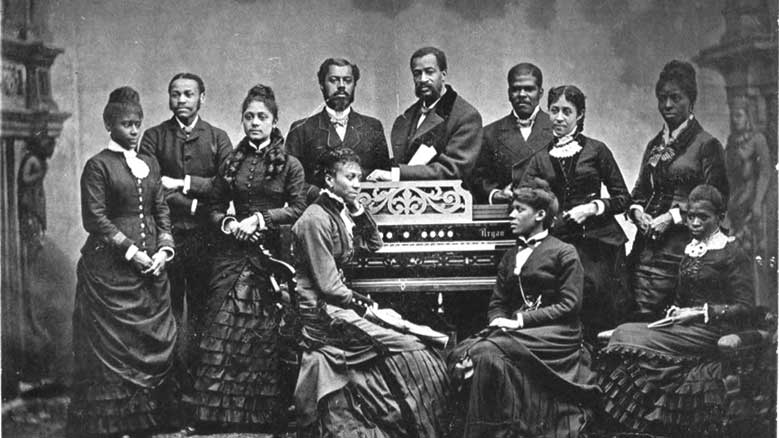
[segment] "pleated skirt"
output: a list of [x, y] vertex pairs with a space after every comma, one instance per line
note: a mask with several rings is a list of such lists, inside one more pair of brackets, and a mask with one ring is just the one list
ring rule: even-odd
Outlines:
[[[449, 426], [449, 381], [445, 365], [439, 354], [415, 338], [372, 323], [358, 316], [352, 311], [340, 310], [331, 313], [339, 332], [353, 334], [355, 338], [363, 338], [367, 344], [349, 338], [342, 343], [335, 339], [333, 343], [304, 353], [296, 394], [296, 403], [299, 409], [305, 409], [306, 405], [315, 404], [314, 421], [299, 420], [299, 437], [371, 437], [380, 438], [403, 437], [433, 438], [446, 436]], [[332, 331], [327, 337], [334, 337]]]

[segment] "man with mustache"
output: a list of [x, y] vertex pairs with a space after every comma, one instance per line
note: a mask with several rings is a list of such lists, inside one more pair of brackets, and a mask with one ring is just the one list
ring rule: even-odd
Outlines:
[[551, 121], [548, 114], [541, 110], [538, 104], [544, 92], [542, 85], [543, 79], [541, 70], [532, 63], [521, 63], [512, 67], [508, 73], [508, 96], [512, 109], [511, 113], [485, 127], [481, 152], [477, 161], [474, 171], [472, 189], [476, 202], [493, 204], [510, 203], [512, 198], [510, 187], [512, 180], [512, 166], [516, 175], [522, 175], [532, 155], [547, 146], [553, 138]]
[[[232, 150], [232, 145], [225, 131], [215, 127], [199, 117], [199, 111], [205, 100], [205, 88], [203, 80], [197, 75], [190, 73], [178, 73], [171, 80], [168, 87], [169, 107], [173, 113], [173, 117], [145, 131], [140, 143], [139, 154], [155, 158], [160, 165], [163, 185], [166, 190], [166, 199], [170, 209], [173, 236], [176, 246], [176, 259], [167, 267], [171, 285], [172, 307], [179, 326], [186, 319], [179, 340], [181, 346], [179, 355], [184, 364], [192, 364], [198, 347], [207, 296], [209, 277], [209, 246], [213, 242], [215, 226], [210, 225], [207, 204], [220, 168], [224, 167]], [[187, 304], [187, 318], [183, 314], [185, 299]], [[185, 393], [191, 382], [183, 381]]]
[[418, 100], [395, 120], [391, 133], [391, 141], [395, 159], [398, 164], [392, 171], [375, 170], [366, 179], [376, 181], [421, 180], [459, 179], [467, 183], [481, 148], [482, 136], [482, 119], [477, 110], [467, 102], [450, 86], [446, 85], [447, 63], [445, 53], [436, 47], [423, 47], [411, 55], [410, 66]]
[[357, 83], [360, 77], [360, 71], [358, 66], [343, 58], [328, 58], [321, 65], [317, 75], [325, 106], [322, 111], [308, 118], [296, 121], [291, 125], [286, 142], [288, 152], [300, 160], [304, 167], [306, 181], [309, 185], [310, 199], [315, 199], [318, 195], [318, 187], [314, 186], [316, 165], [318, 158], [324, 150], [346, 147], [352, 150], [359, 156], [362, 168], [366, 174], [376, 169], [390, 169], [389, 152], [381, 122], [377, 119], [357, 113], [352, 107]]

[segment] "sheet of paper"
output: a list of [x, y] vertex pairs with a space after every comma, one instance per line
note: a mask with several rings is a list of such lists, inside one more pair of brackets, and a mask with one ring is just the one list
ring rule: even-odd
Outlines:
[[424, 144], [421, 144], [413, 156], [408, 163], [408, 165], [426, 165], [436, 156], [437, 152], [435, 148]]

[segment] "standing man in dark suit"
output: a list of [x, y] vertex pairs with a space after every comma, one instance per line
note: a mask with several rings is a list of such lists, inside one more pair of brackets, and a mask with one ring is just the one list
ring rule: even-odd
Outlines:
[[467, 183], [481, 148], [482, 136], [482, 119], [477, 110], [466, 101], [450, 86], [446, 85], [447, 61], [444, 52], [434, 47], [423, 47], [412, 54], [410, 64], [418, 100], [395, 120], [391, 133], [391, 141], [397, 166], [390, 171], [376, 170], [369, 174], [367, 180], [380, 181], [460, 179]]
[[357, 65], [343, 58], [328, 58], [321, 65], [317, 74], [325, 105], [322, 111], [308, 118], [296, 121], [291, 125], [286, 142], [288, 152], [300, 160], [304, 167], [306, 182], [313, 186], [315, 179], [314, 173], [319, 155], [327, 148], [347, 147], [353, 150], [359, 157], [365, 175], [376, 169], [390, 169], [389, 152], [382, 124], [378, 119], [357, 113], [352, 107], [357, 83], [360, 77], [360, 71]]
[[521, 63], [512, 67], [508, 73], [508, 97], [512, 107], [511, 113], [485, 127], [481, 152], [477, 161], [473, 176], [472, 189], [476, 203], [511, 203], [512, 195], [510, 188], [512, 180], [512, 166], [516, 175], [522, 175], [532, 155], [549, 144], [553, 138], [551, 121], [547, 113], [542, 112], [538, 104], [544, 93], [542, 71], [532, 63]]
[[[199, 117], [198, 113], [205, 100], [205, 87], [202, 79], [193, 73], [179, 73], [172, 78], [168, 87], [169, 105], [174, 117], [144, 132], [138, 154], [154, 157], [159, 163], [171, 218], [173, 235], [177, 251], [176, 260], [169, 265], [168, 270], [171, 286], [172, 307], [177, 320], [181, 324], [186, 319], [180, 339], [181, 350], [179, 355], [186, 365], [191, 364], [200, 339], [209, 283], [209, 247], [215, 234], [208, 220], [208, 200], [220, 168], [224, 167], [233, 148], [226, 132], [213, 126]], [[184, 300], [187, 304], [187, 316], [183, 318]]]

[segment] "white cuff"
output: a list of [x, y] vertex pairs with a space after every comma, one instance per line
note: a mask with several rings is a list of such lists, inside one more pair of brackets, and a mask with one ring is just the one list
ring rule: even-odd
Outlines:
[[390, 172], [391, 174], [391, 180], [392, 182], [396, 182], [400, 181], [400, 168], [398, 167], [392, 167]]
[[191, 215], [195, 215], [197, 210], [198, 200], [196, 197], [195, 199], [193, 199], [191, 204], [190, 211]]
[[596, 206], [596, 211], [595, 215], [598, 216], [602, 215], [605, 211], [605, 203], [601, 200], [596, 200], [592, 201]]
[[634, 220], [635, 215], [635, 211], [638, 211], [639, 215], [644, 213], [644, 207], [638, 204], [633, 204], [629, 207], [628, 212], [628, 217], [631, 221]]
[[125, 259], [129, 261], [133, 258], [135, 254], [139, 252], [139, 248], [135, 245], [131, 245], [127, 250], [125, 254]]
[[266, 229], [266, 224], [262, 213], [260, 212], [255, 212], [254, 214], [258, 219], [258, 226], [257, 230], [260, 231]]
[[182, 190], [183, 194], [187, 194], [191, 188], [191, 179], [190, 175], [185, 175], [183, 181], [183, 186]]
[[501, 191], [502, 190], [494, 189], [490, 192], [488, 199], [488, 201], [489, 205], [493, 205], [493, 197], [495, 194], [496, 193]]
[[170, 261], [174, 258], [175, 254], [175, 250], [171, 247], [167, 246], [163, 246], [157, 251], [163, 251], [167, 253], [168, 255], [166, 258], [166, 262]]
[[232, 216], [225, 216], [222, 221], [221, 226], [221, 231], [225, 234], [231, 234], [231, 232], [229, 228], [229, 224], [233, 222], [236, 222], [236, 218]]
[[673, 208], [668, 211], [668, 212], [671, 216], [674, 224], [681, 224], [683, 221], [680, 210], [679, 208]]
[[518, 328], [523, 328], [524, 326], [524, 319], [522, 313], [523, 312], [517, 312], [516, 317], [517, 322], [518, 320], [519, 326]]

